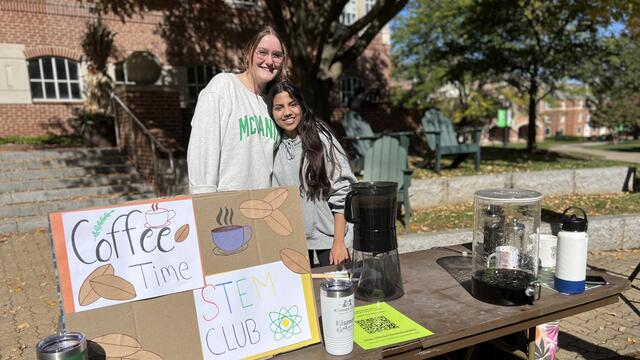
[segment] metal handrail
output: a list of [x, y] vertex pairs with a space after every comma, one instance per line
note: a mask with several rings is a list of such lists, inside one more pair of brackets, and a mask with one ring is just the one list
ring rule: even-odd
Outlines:
[[[128, 142], [120, 136], [120, 127], [116, 105], [126, 113], [129, 120], [129, 124], [132, 131], [136, 128], [148, 139], [151, 146], [151, 153], [153, 156], [153, 172], [154, 186], [158, 195], [173, 195], [176, 177], [176, 170], [174, 160], [173, 152], [160, 142], [126, 105], [118, 96], [112, 93], [110, 97], [111, 103], [110, 109], [113, 113], [117, 144], [118, 148], [125, 150], [137, 169], [141, 172], [142, 168], [141, 161], [132, 148], [128, 148]], [[155, 150], [157, 150], [167, 155], [169, 162], [169, 170], [162, 172], [159, 171], [158, 156]], [[169, 178], [169, 184], [166, 183], [166, 178]]]

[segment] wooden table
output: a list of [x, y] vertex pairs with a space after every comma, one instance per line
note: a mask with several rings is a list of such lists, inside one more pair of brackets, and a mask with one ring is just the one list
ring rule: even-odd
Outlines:
[[[319, 344], [276, 356], [283, 359], [302, 359], [306, 360], [346, 358], [369, 359], [392, 358], [425, 359], [484, 342], [527, 329], [535, 335], [535, 326], [550, 321], [556, 320], [617, 302], [619, 294], [629, 288], [630, 284], [626, 279], [600, 274], [608, 281], [607, 285], [592, 289], [577, 295], [565, 295], [543, 287], [540, 299], [533, 305], [527, 305], [510, 307], [493, 305], [475, 299], [470, 293], [471, 251], [461, 245], [449, 247], [438, 248], [401, 255], [401, 267], [405, 296], [387, 303], [434, 333], [434, 335], [392, 346], [367, 351], [354, 344], [354, 350], [350, 355], [342, 357], [330, 356], [324, 349], [323, 345]], [[319, 280], [314, 285], [319, 314]], [[369, 304], [367, 302], [357, 301], [356, 306]], [[462, 251], [467, 251], [469, 256], [462, 256]]]

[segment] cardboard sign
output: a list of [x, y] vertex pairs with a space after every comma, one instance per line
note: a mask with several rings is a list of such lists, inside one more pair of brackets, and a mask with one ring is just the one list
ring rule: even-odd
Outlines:
[[196, 228], [192, 202], [189, 198], [180, 200], [143, 202], [133, 205], [51, 214], [52, 232], [58, 266], [65, 313], [87, 310], [129, 301], [139, 300], [204, 287], [199, 247], [195, 231], [190, 230]]
[[237, 359], [259, 354], [266, 357], [271, 349], [286, 347], [312, 339], [311, 328], [307, 325], [309, 321], [307, 305], [313, 301], [310, 292], [305, 292], [301, 275], [293, 273], [280, 262], [275, 262], [249, 268], [206, 277], [206, 287], [194, 291], [194, 296], [202, 349], [205, 359]]
[[[79, 331], [104, 348], [108, 358], [184, 359], [258, 358], [320, 342], [320, 338], [311, 277], [294, 273], [282, 265], [280, 252], [283, 248], [307, 255], [306, 240], [297, 187], [237, 192], [215, 193], [125, 204], [121, 206], [51, 214], [51, 223], [68, 330]], [[114, 277], [126, 280], [135, 290], [136, 296], [128, 299], [116, 299], [102, 288], [105, 279], [116, 283], [116, 292], [131, 295], [128, 286]], [[86, 304], [86, 297], [98, 297], [92, 304]], [[162, 213], [162, 218], [155, 218], [156, 213]], [[139, 265], [150, 261], [153, 265]]]

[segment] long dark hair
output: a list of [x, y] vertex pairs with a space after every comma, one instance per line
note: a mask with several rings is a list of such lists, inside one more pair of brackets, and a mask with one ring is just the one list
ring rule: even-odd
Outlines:
[[[301, 120], [297, 128], [297, 132], [300, 137], [303, 150], [299, 175], [300, 191], [309, 200], [328, 199], [331, 186], [330, 177], [333, 177], [337, 167], [335, 151], [342, 152], [336, 146], [334, 142], [336, 138], [328, 124], [316, 117], [297, 87], [287, 80], [276, 84], [270, 90], [267, 97], [268, 112], [273, 119], [273, 100], [276, 95], [283, 92], [288, 93], [292, 99], [297, 101], [301, 109]], [[321, 138], [321, 134], [326, 138], [329, 144], [329, 149], [325, 149]], [[325, 158], [328, 154], [328, 158], [331, 169], [327, 169], [325, 165]]]

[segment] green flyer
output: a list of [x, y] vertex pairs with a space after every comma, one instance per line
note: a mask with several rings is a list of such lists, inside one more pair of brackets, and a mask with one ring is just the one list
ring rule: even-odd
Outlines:
[[354, 341], [361, 347], [366, 350], [407, 341], [432, 335], [433, 333], [415, 322], [395, 309], [385, 302], [356, 307], [355, 312]]

